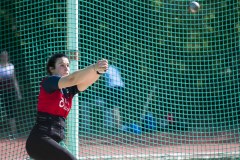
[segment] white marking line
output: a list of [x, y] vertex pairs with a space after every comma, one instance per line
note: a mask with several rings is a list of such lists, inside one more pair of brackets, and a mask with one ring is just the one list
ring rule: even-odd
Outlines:
[[83, 157], [79, 157], [80, 160], [88, 159], [121, 159], [138, 158], [150, 158], [159, 160], [163, 159], [165, 160], [175, 158], [173, 159], [179, 160], [197, 158], [206, 158], [204, 159], [211, 158], [220, 158], [227, 157], [236, 158], [240, 156], [240, 152], [230, 152], [226, 153], [222, 152], [215, 153], [217, 152], [205, 152], [207, 153], [202, 153], [190, 154], [182, 153], [164, 154], [148, 154], [130, 155], [122, 155], [104, 156], [95, 156]]

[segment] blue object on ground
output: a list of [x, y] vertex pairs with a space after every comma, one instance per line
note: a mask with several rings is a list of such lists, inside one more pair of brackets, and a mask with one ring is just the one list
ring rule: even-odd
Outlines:
[[134, 123], [130, 124], [129, 128], [131, 133], [137, 134], [141, 134], [142, 132], [142, 130], [140, 126]]
[[157, 128], [156, 118], [154, 117], [152, 113], [147, 113], [144, 117], [143, 122], [144, 128], [146, 131], [151, 130], [156, 130]]

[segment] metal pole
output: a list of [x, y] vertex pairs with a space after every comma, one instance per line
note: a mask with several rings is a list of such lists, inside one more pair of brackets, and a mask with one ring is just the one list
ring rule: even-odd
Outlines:
[[[69, 59], [70, 59], [70, 63], [71, 71], [73, 72], [77, 70], [78, 70], [78, 0], [67, 0], [67, 49], [70, 54]], [[79, 159], [79, 111], [78, 96], [75, 96], [73, 100], [72, 107], [67, 120], [67, 140], [66, 142], [69, 149], [76, 158]]]

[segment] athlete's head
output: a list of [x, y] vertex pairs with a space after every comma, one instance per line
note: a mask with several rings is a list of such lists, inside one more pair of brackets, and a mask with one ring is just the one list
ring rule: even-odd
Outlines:
[[49, 59], [47, 63], [47, 73], [50, 75], [55, 75], [64, 76], [69, 75], [70, 70], [69, 65], [69, 60], [67, 56], [65, 54], [57, 53], [58, 54], [53, 54]]

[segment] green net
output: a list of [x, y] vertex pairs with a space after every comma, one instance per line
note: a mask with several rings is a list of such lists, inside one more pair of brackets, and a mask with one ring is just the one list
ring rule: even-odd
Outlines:
[[[30, 159], [25, 150], [25, 142], [35, 122], [37, 105], [37, 99], [40, 81], [46, 74], [45, 67], [48, 57], [53, 53], [60, 52], [68, 54], [72, 62], [71, 67], [75, 70], [91, 64], [102, 58], [108, 59], [110, 67], [108, 73], [104, 75], [92, 86], [75, 98], [73, 108], [67, 120], [66, 137], [62, 145], [66, 147], [79, 159], [161, 159], [165, 160], [190, 159], [239, 159], [239, 122], [240, 118], [239, 93], [239, 67], [240, 41], [239, 0], [199, 0], [200, 8], [197, 13], [191, 13], [188, 8], [190, 1], [180, 0], [118, 1], [86, 1], [82, 0], [76, 1], [70, 0], [66, 1], [40, 0], [36, 1], [24, 0], [0, 0], [0, 49], [8, 52], [10, 62], [14, 65], [15, 72], [20, 94], [10, 87], [10, 82], [2, 80], [2, 63], [0, 70], [0, 87], [1, 91], [0, 116], [0, 160], [19, 160]], [[78, 60], [73, 58], [78, 51]]]

